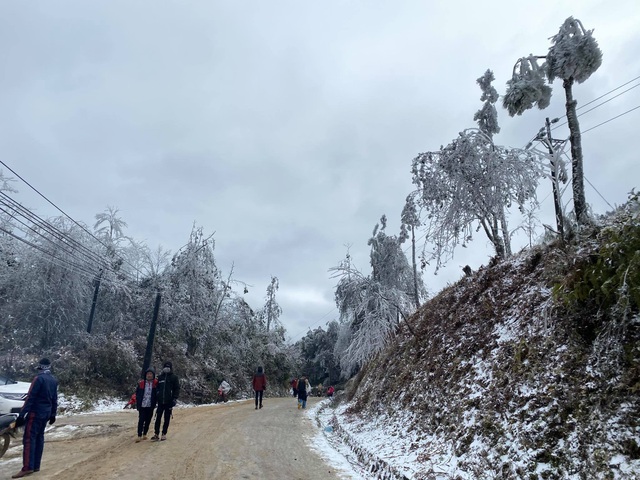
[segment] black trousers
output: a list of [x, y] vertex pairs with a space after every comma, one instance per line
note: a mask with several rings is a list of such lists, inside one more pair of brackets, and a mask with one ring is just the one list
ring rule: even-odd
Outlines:
[[163, 415], [164, 417], [164, 421], [162, 427], [162, 435], [166, 435], [168, 430], [172, 414], [172, 404], [163, 404], [158, 404], [154, 429], [155, 434], [158, 435], [160, 431], [160, 426]]
[[139, 413], [138, 428], [137, 433], [138, 431], [138, 436], [147, 435], [153, 416], [154, 407], [141, 407], [138, 412]]
[[255, 406], [262, 405], [263, 393], [263, 391], [261, 390], [259, 391], [255, 391]]

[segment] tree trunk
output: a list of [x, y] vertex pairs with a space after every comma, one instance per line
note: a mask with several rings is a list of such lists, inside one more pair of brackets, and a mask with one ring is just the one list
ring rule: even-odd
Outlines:
[[505, 214], [504, 209], [505, 208], [501, 208], [500, 223], [502, 233], [505, 255], [507, 258], [511, 256], [512, 252], [510, 242], [510, 235], [508, 229], [508, 225]]
[[417, 271], [416, 262], [415, 239], [415, 226], [411, 226], [412, 238], [412, 257], [413, 277], [414, 297], [416, 309], [419, 309], [420, 305], [420, 301], [418, 292]]
[[493, 245], [496, 252], [496, 256], [499, 258], [504, 258], [504, 246], [501, 238], [499, 234], [499, 229], [494, 215], [488, 222], [486, 219], [481, 219], [480, 223], [484, 230], [488, 238]]
[[584, 224], [588, 223], [588, 219], [584, 187], [583, 157], [582, 153], [580, 129], [576, 111], [576, 102], [572, 96], [573, 77], [563, 81], [566, 97], [566, 103], [567, 121], [570, 132], [570, 137], [572, 160], [572, 185], [574, 204], [574, 210], [578, 224]]

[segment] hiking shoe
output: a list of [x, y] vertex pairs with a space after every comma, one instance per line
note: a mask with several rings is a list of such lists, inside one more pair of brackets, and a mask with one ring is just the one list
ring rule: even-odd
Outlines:
[[135, 441], [135, 443], [139, 443], [142, 439], [142, 437], [140, 436], [138, 436]]
[[166, 436], [164, 433], [160, 438], [161, 441], [166, 441]]
[[142, 438], [142, 440], [147, 440], [148, 439], [147, 435], [143, 435]]
[[159, 438], [158, 434], [154, 434], [151, 438], [150, 440], [153, 441], [158, 441], [159, 439]]
[[263, 406], [261, 403], [259, 406], [260, 409], [264, 407]]
[[297, 408], [300, 409], [301, 409], [301, 405], [299, 402]]

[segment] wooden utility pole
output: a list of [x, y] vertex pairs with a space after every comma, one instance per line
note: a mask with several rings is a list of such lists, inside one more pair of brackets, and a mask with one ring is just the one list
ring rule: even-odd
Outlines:
[[143, 364], [143, 368], [141, 374], [143, 378], [146, 371], [150, 366], [157, 322], [161, 300], [161, 294], [158, 290], [156, 297], [152, 320], [151, 323], [148, 335], [147, 342]]
[[94, 281], [94, 291], [90, 313], [87, 326], [87, 333], [91, 333], [93, 321], [95, 313], [96, 308], [99, 289], [101, 281], [101, 277], [103, 273], [103, 269], [100, 269], [100, 272]]

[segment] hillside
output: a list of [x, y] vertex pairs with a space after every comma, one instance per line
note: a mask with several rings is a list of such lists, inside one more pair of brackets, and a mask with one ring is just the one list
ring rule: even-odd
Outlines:
[[[443, 290], [409, 320], [412, 328], [402, 328], [384, 352], [364, 367], [353, 383], [348, 405], [339, 409], [333, 424], [350, 444], [367, 444], [370, 452], [354, 446], [361, 458], [377, 458], [377, 468], [388, 467], [378, 478], [535, 479], [640, 478], [640, 322], [638, 311], [640, 281], [640, 227], [637, 195], [625, 206], [565, 245], [553, 244], [527, 250], [506, 261], [487, 266]], [[402, 467], [403, 459], [409, 458], [418, 469]], [[397, 456], [398, 445], [404, 445], [404, 456]]]

